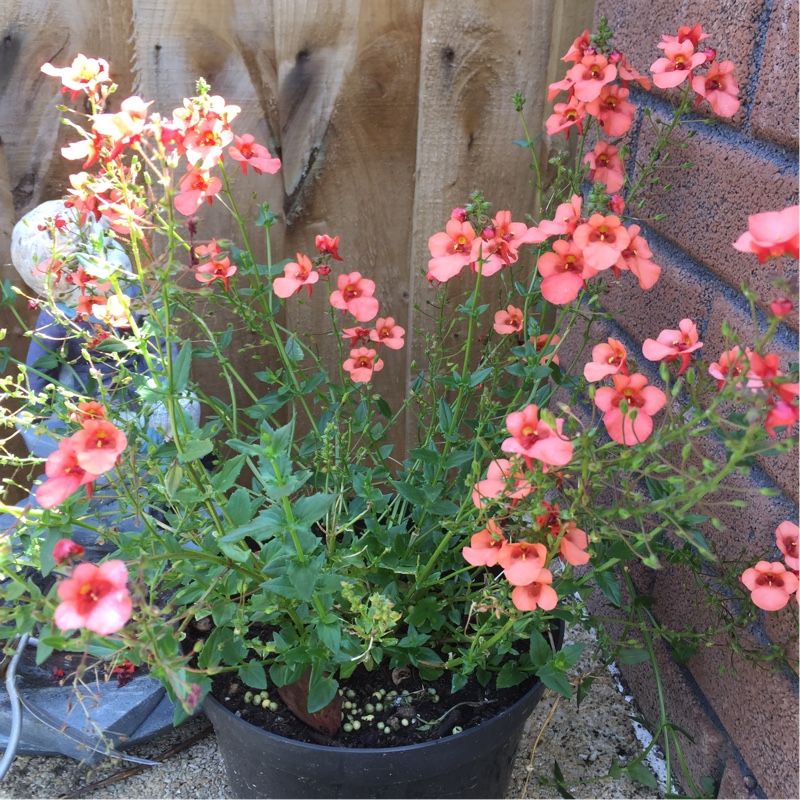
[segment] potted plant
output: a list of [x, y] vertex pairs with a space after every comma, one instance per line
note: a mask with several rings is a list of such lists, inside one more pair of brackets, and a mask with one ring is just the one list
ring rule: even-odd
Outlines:
[[[591, 323], [606, 316], [596, 301], [610, 280], [636, 281], [645, 292], [660, 278], [637, 221], [643, 184], [655, 176], [678, 125], [704, 100], [722, 117], [735, 114], [739, 100], [731, 62], [716, 60], [699, 25], [665, 37], [651, 70], [657, 86], [676, 89], [672, 119], [647, 118], [659, 134], [648, 159], [626, 174], [622, 138], [634, 119], [626, 83], [650, 81], [632, 68], [603, 23], [596, 34], [583, 33], [563, 59], [573, 65], [551, 91], [567, 93], [546, 123], [550, 135], [577, 130], [579, 159], [556, 158], [550, 183], [527, 135], [541, 218], [516, 222], [503, 201], [474, 193], [429, 240], [430, 327], [419, 336], [421, 357], [404, 398], [382, 398], [372, 382], [408, 337], [371, 276], [347, 269], [338, 237], [317, 235], [315, 250], [276, 260], [269, 235], [277, 217], [265, 203], [249, 214], [237, 207], [230, 189], [238, 170], [274, 174], [281, 162], [235, 125], [237, 111], [200, 79], [196, 95], [166, 117], [135, 96], [108, 111], [111, 86], [107, 62], [79, 55], [70, 66], [41, 68], [91, 104], [91, 113], [69, 112], [76, 137], [63, 154], [82, 163], [67, 198], [78, 219], [52, 218], [49, 230], [104, 218], [133, 265], [127, 270], [91, 248], [52, 255], [39, 269], [50, 277], [43, 303], [78, 339], [95, 381], [80, 392], [52, 382], [33, 392], [37, 364], [3, 378], [3, 390], [23, 403], [24, 419], [36, 420], [46, 406], [70, 431], [46, 460], [35, 507], [17, 511], [18, 523], [0, 541], [6, 604], [0, 607], [0, 634], [13, 650], [18, 635], [36, 634], [41, 660], [54, 650], [76, 649], [150, 669], [189, 715], [203, 702], [219, 733], [237, 725], [231, 745], [221, 744], [235, 792], [256, 796], [500, 796], [524, 721], [544, 687], [571, 696], [567, 672], [582, 646], [559, 647], [564, 625], [587, 619], [587, 599], [596, 590], [635, 611], [631, 564], [684, 563], [703, 587], [709, 570], [737, 604], [724, 629], [747, 626], [756, 607], [780, 609], [797, 590], [796, 524], [786, 521], [777, 541], [787, 560], [734, 569], [720, 564], [701, 531], [710, 503], [719, 502], [728, 478], [757, 454], [785, 453], [796, 441], [775, 434], [796, 425], [798, 384], [782, 373], [769, 341], [792, 304], [783, 294], [770, 305], [769, 326], [702, 363], [697, 329], [676, 310], [675, 329], [654, 333], [639, 355], [615, 340], [592, 340]], [[734, 246], [759, 257], [798, 257], [797, 208], [757, 216]], [[85, 522], [92, 492], [114, 498], [120, 517], [138, 525], [96, 529], [117, 551], [101, 563], [85, 562], [69, 531]], [[320, 348], [318, 336], [286, 326], [284, 309], [302, 302], [327, 316], [332, 348]], [[201, 223], [204, 206], [224, 202], [240, 226], [240, 242], [217, 241]], [[212, 358], [228, 390], [220, 398], [192, 379], [192, 364]], [[60, 280], [80, 287], [76, 320], [59, 313], [54, 292]], [[722, 463], [696, 459], [699, 436], [714, 436], [728, 452]], [[416, 435], [405, 452], [390, 436], [401, 418]], [[246, 372], [236, 368], [231, 354], [240, 345], [254, 356]], [[204, 411], [199, 423], [184, 410], [196, 398]], [[257, 738], [278, 749], [255, 755]], [[166, 422], [153, 426], [154, 410], [165, 409]], [[294, 714], [305, 726], [285, 735]], [[609, 660], [630, 640], [607, 647]], [[217, 324], [218, 307], [234, 322]]]

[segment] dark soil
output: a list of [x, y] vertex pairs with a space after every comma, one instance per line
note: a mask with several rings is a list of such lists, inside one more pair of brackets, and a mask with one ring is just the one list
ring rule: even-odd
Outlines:
[[[351, 748], [382, 748], [409, 745], [433, 740], [477, 725], [512, 705], [531, 689], [538, 679], [532, 678], [512, 688], [497, 690], [491, 685], [485, 689], [473, 676], [464, 688], [454, 695], [450, 694], [450, 675], [446, 675], [435, 681], [421, 681], [413, 669], [408, 670], [408, 677], [395, 685], [391, 669], [381, 668], [371, 672], [359, 668], [342, 686], [342, 700], [354, 704], [352, 709], [343, 708], [343, 724], [349, 721], [349, 716], [360, 723], [360, 728], [348, 733], [342, 726], [334, 737], [329, 737], [313, 730], [294, 716], [281, 700], [275, 687], [267, 690], [269, 701], [277, 702], [277, 711], [272, 711], [243, 702], [247, 692], [265, 695], [244, 685], [237, 676], [227, 673], [214, 676], [212, 693], [215, 698], [243, 719], [274, 734], [304, 742]], [[393, 698], [377, 696], [381, 690], [399, 693]], [[375, 707], [380, 702], [384, 709], [370, 712], [366, 709], [368, 703]], [[382, 730], [378, 728], [379, 721], [384, 723]], [[373, 720], [363, 719], [371, 715]]]

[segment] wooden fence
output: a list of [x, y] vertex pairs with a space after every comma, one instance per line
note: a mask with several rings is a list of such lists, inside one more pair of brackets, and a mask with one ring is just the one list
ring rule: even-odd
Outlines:
[[[559, 60], [574, 37], [591, 24], [594, 0], [399, 0], [208, 0], [202, 4], [180, 0], [0, 0], [0, 279], [18, 280], [8, 257], [13, 223], [38, 203], [61, 196], [77, 163], [62, 160], [59, 150], [70, 138], [54, 106], [63, 100], [57, 81], [39, 72], [45, 61], [65, 67], [78, 52], [107, 59], [119, 88], [115, 103], [132, 93], [155, 102], [151, 109], [168, 115], [192, 92], [200, 75], [229, 102], [242, 107], [237, 129], [250, 132], [282, 159], [283, 168], [276, 176], [238, 178], [235, 192], [244, 208], [254, 192], [283, 215], [272, 243], [278, 258], [313, 252], [317, 233], [340, 235], [345, 267], [376, 279], [383, 308], [411, 333], [421, 322], [414, 305], [423, 306], [430, 290], [424, 274], [429, 256], [426, 240], [445, 225], [451, 209], [479, 187], [498, 208], [511, 208], [517, 220], [533, 210], [526, 151], [511, 143], [524, 134], [510, 98], [519, 89], [528, 100], [525, 110], [531, 132], [541, 132], [547, 111], [546, 86], [564, 72]], [[419, 346], [412, 341], [377, 378], [376, 385], [390, 401], [402, 398]], [[205, 207], [198, 236], [238, 238], [229, 218]], [[327, 330], [319, 309], [291, 304], [290, 323], [311, 330]], [[6, 309], [0, 309], [15, 355], [23, 357], [28, 343]]]

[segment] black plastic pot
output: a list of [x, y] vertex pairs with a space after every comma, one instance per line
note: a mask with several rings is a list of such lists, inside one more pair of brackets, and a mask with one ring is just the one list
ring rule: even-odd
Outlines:
[[[504, 798], [510, 780], [512, 764], [527, 720], [544, 692], [544, 684], [538, 683], [516, 703], [490, 720], [460, 733], [421, 744], [383, 749], [336, 748], [305, 743], [277, 736], [238, 718], [210, 695], [202, 707], [214, 726], [231, 790], [237, 798]], [[563, 639], [563, 623], [556, 636], [559, 648]]]

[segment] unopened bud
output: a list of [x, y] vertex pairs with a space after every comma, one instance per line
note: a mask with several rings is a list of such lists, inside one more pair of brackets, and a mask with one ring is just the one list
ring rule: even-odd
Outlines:
[[793, 310], [794, 306], [792, 302], [787, 297], [779, 297], [770, 304], [770, 310], [774, 316], [781, 318], [789, 314]]
[[621, 215], [624, 211], [625, 207], [625, 202], [623, 198], [619, 195], [614, 194], [611, 198], [609, 204], [610, 209], [617, 215]]
[[608, 60], [611, 63], [618, 63], [622, 58], [622, 53], [617, 50], [613, 50], [609, 55]]
[[331, 271], [331, 267], [327, 264], [322, 264], [318, 267], [317, 271], [320, 276], [327, 276]]
[[458, 207], [453, 209], [451, 213], [451, 219], [458, 220], [456, 221], [462, 222], [467, 219], [467, 212], [463, 207]]
[[711, 47], [706, 47], [702, 52], [708, 62], [713, 61], [716, 57], [716, 49]]
[[481, 238], [487, 241], [489, 241], [495, 238], [497, 234], [497, 229], [493, 226], [486, 226], [481, 233]]

